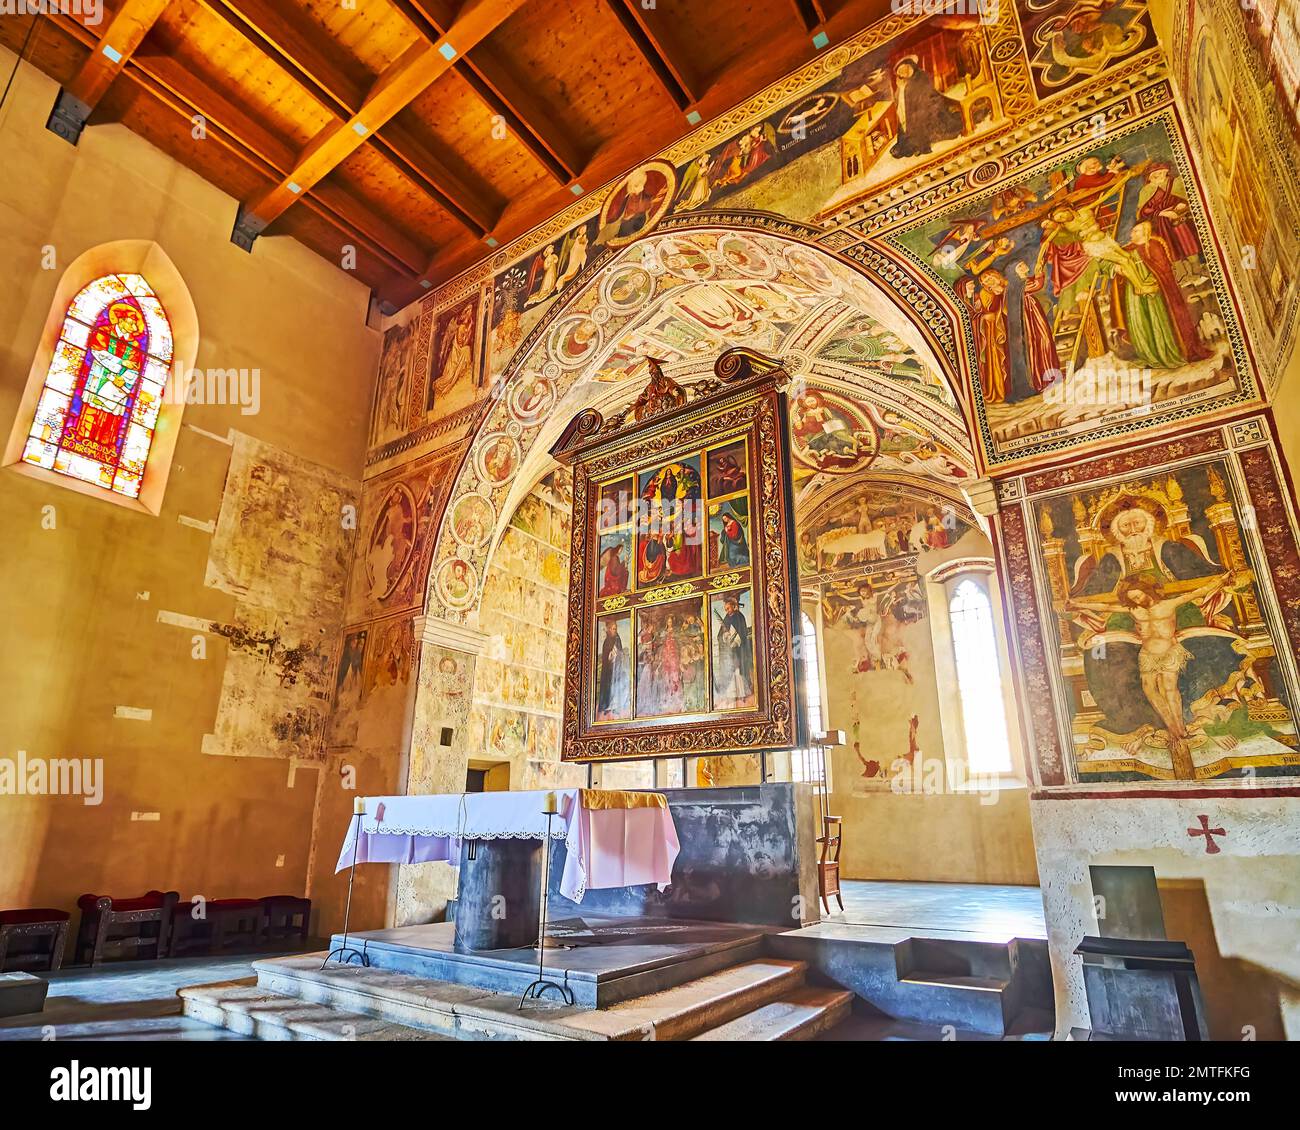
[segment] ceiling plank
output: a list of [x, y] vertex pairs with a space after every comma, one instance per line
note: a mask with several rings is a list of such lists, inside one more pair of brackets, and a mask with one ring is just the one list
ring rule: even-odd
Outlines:
[[[168, 54], [146, 47], [134, 52], [122, 74], [163, 105], [191, 122], [196, 114], [203, 119], [207, 136], [222, 145], [267, 179], [274, 179], [291, 166], [295, 155], [294, 147], [274, 135]], [[391, 226], [339, 185], [319, 185], [319, 204], [308, 202], [315, 213], [328, 221], [346, 238], [361, 244], [385, 263], [410, 279], [420, 275], [429, 258], [428, 250]], [[54, 15], [58, 26], [93, 51], [99, 39], [74, 17]]]
[[[469, 0], [437, 45], [424, 40], [414, 43], [380, 74], [367, 94], [364, 103], [347, 117], [324, 128], [303, 148], [284, 177], [242, 207], [235, 236], [237, 243], [247, 244], [356, 149], [372, 134], [412, 101], [451, 66], [452, 60], [468, 51], [518, 8], [525, 0]], [[490, 226], [481, 224], [479, 234], [486, 234]]]
[[60, 91], [46, 127], [75, 146], [91, 114], [113, 82], [121, 73], [167, 6], [168, 0], [123, 0], [101, 35], [91, 44], [91, 52], [75, 75]]
[[[454, 68], [467, 82], [492, 113], [499, 115], [516, 138], [559, 185], [566, 185], [578, 178], [587, 166], [589, 155], [564, 129], [554, 114], [548, 112], [514, 75], [509, 65], [491, 44], [481, 42], [455, 61]], [[393, 6], [423, 38], [433, 43], [443, 35], [451, 18], [444, 6], [432, 0], [390, 0]]]
[[639, 0], [608, 0], [609, 6], [678, 108], [685, 111], [704, 96], [708, 86], [687, 58], [672, 29], [669, 15], [652, 7], [646, 10]]
[[[336, 62], [330, 41], [306, 21], [290, 18], [263, 0], [201, 0], [290, 75], [327, 110], [344, 119], [350, 119], [366, 103], [366, 88]], [[391, 122], [382, 136], [373, 132], [368, 138], [401, 172], [428, 193], [451, 217], [476, 236], [492, 229], [504, 205], [488, 193], [467, 184], [430, 151], [413, 140], [405, 129]]]

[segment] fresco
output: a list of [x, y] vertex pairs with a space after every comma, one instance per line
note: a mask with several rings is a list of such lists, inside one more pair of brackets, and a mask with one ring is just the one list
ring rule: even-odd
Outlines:
[[933, 758], [942, 755], [942, 733], [928, 604], [918, 562], [941, 563], [956, 550], [981, 558], [989, 553], [987, 541], [975, 531], [970, 514], [940, 495], [916, 486], [866, 480], [849, 483], [814, 504], [798, 521], [799, 570], [805, 613], [821, 617], [822, 675], [827, 695], [828, 725], [845, 730], [855, 765], [853, 792], [886, 791], [900, 758], [910, 764], [918, 752], [918, 717], [925, 717], [926, 752]]
[[444, 415], [471, 402], [477, 390], [478, 354], [477, 299], [470, 298], [442, 312], [434, 321], [431, 355], [432, 367], [424, 399], [423, 410], [425, 415], [436, 413]]
[[[365, 481], [358, 519], [359, 535], [348, 591], [348, 622], [356, 624], [371, 616], [418, 608], [422, 604], [434, 529], [442, 514], [449, 484], [447, 480], [457, 461], [456, 451], [433, 454]], [[477, 539], [475, 544], [484, 545], [492, 527], [492, 506], [478, 495], [468, 502], [462, 499], [456, 513], [461, 536]]]
[[909, 230], [899, 241], [923, 267], [945, 282], [970, 317], [978, 366], [978, 392], [991, 459], [998, 461], [1063, 447], [1084, 437], [1093, 442], [1139, 419], [1143, 424], [1235, 403], [1256, 394], [1253, 378], [1242, 356], [1235, 316], [1207, 236], [1199, 202], [1167, 120], [1158, 120], [1083, 150], [1041, 174]]
[[330, 469], [301, 460], [269, 444], [235, 432], [232, 454], [206, 568], [205, 585], [234, 597], [234, 608], [223, 620], [199, 621], [194, 626], [225, 642], [222, 687], [212, 731], [203, 738], [203, 752], [222, 755], [316, 759], [323, 755], [326, 721], [333, 692], [334, 640], [342, 625], [344, 594], [353, 538], [344, 516], [356, 500], [356, 483]]
[[929, 550], [946, 549], [958, 543], [971, 526], [952, 503], [937, 500], [925, 501], [879, 488], [854, 492], [852, 497], [818, 509], [812, 517], [799, 524], [800, 572], [803, 578], [843, 570], [853, 566], [909, 558]]
[[1158, 46], [1145, 0], [1021, 0], [1021, 21], [1035, 84], [1039, 97], [1049, 97], [1096, 76], [1131, 55]]
[[389, 328], [384, 335], [371, 418], [369, 444], [372, 448], [401, 436], [410, 426], [410, 412], [414, 402], [416, 382], [420, 379], [416, 363], [419, 325], [418, 320]]
[[1079, 782], [1196, 782], [1293, 776], [1300, 771], [1295, 714], [1295, 642], [1300, 636], [1300, 613], [1295, 612], [1300, 555], [1285, 507], [1276, 459], [1262, 420], [1257, 418], [1092, 459], [1058, 471], [1035, 472], [1001, 484], [1005, 556], [1038, 778], [1046, 787]]
[[[1005, 117], [980, 15], [938, 14], [846, 65], [833, 79], [698, 156], [683, 169], [674, 214], [732, 202], [754, 183], [770, 177], [798, 201], [795, 210], [781, 209], [800, 218], [830, 211], [874, 185], [884, 183], [989, 131]], [[801, 164], [801, 178], [819, 189], [820, 198], [800, 192], [779, 172], [806, 155], [816, 155]]]
[[[560, 718], [563, 706], [564, 635], [567, 621], [568, 552], [571, 527], [571, 498], [567, 473], [549, 475], [523, 499], [504, 531], [487, 573], [479, 626], [488, 636], [487, 652], [476, 663], [468, 728], [468, 747], [473, 757], [510, 762], [511, 788], [531, 788], [543, 785], [586, 782], [581, 770], [571, 778], [560, 764]], [[623, 641], [630, 651], [630, 638], [625, 631]]]
[[1257, 363], [1271, 385], [1277, 379], [1293, 332], [1300, 293], [1300, 274], [1293, 249], [1300, 238], [1300, 196], [1293, 178], [1274, 176], [1272, 168], [1294, 164], [1300, 152], [1285, 123], [1294, 122], [1293, 107], [1279, 93], [1248, 45], [1247, 29], [1267, 25], [1276, 33], [1281, 25], [1261, 7], [1247, 14], [1232, 0], [1197, 0], [1176, 30], [1174, 52], [1181, 56], [1181, 79], [1189, 110], [1189, 127], [1197, 138], [1202, 156], [1201, 173], [1217, 204], [1232, 246], [1225, 260], [1235, 279], [1254, 345]]
[[1064, 679], [1076, 708], [1072, 717], [1076, 764], [1081, 780], [1175, 779], [1198, 780], [1236, 774], [1248, 766], [1254, 774], [1271, 775], [1286, 765], [1300, 765], [1290, 695], [1275, 659], [1277, 643], [1263, 616], [1252, 555], [1246, 551], [1239, 517], [1240, 504], [1230, 490], [1231, 473], [1221, 461], [1122, 482], [1038, 504], [1039, 525], [1053, 589]]

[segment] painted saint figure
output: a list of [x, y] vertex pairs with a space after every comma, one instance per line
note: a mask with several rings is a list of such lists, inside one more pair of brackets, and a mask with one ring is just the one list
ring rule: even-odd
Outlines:
[[724, 613], [714, 613], [719, 619], [715, 645], [714, 706], [718, 709], [732, 709], [752, 705], [754, 700], [754, 663], [750, 625], [740, 607], [739, 597], [735, 594], [729, 594], [723, 599]]
[[891, 150], [893, 156], [902, 158], [929, 154], [935, 144], [959, 137], [963, 131], [962, 113], [959, 104], [936, 90], [933, 77], [919, 66], [916, 57], [908, 56], [894, 65], [895, 97], [898, 122], [898, 135]]
[[626, 716], [628, 703], [628, 671], [626, 650], [615, 619], [605, 621], [605, 630], [600, 642], [597, 696], [597, 719], [602, 720]]

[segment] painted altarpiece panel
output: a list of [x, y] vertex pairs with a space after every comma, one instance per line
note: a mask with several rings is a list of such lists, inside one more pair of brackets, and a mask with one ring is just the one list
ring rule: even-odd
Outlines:
[[1294, 522], [1263, 416], [1000, 484], [1005, 576], [1014, 604], [1012, 632], [1018, 651], [1040, 785], [1223, 782], [1238, 786], [1300, 775], [1297, 731], [1295, 650], [1300, 634], [1296, 587], [1300, 577]]
[[785, 373], [772, 362], [748, 351], [732, 350], [718, 359], [714, 376], [686, 389], [669, 380], [652, 360], [650, 383], [628, 411], [606, 422], [592, 409], [575, 418], [552, 452], [574, 467], [574, 506], [562, 757], [570, 761], [783, 749], [800, 744], [803, 726], [793, 624], [797, 605]]

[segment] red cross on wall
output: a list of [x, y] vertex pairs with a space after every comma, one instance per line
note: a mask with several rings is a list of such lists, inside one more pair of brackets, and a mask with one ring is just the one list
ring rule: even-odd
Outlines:
[[1223, 827], [1210, 828], [1208, 815], [1199, 814], [1197, 818], [1200, 823], [1200, 828], [1187, 828], [1187, 835], [1192, 836], [1204, 836], [1206, 844], [1206, 854], [1217, 854], [1221, 852], [1221, 848], [1214, 841], [1213, 836], [1226, 836], [1226, 831]]

